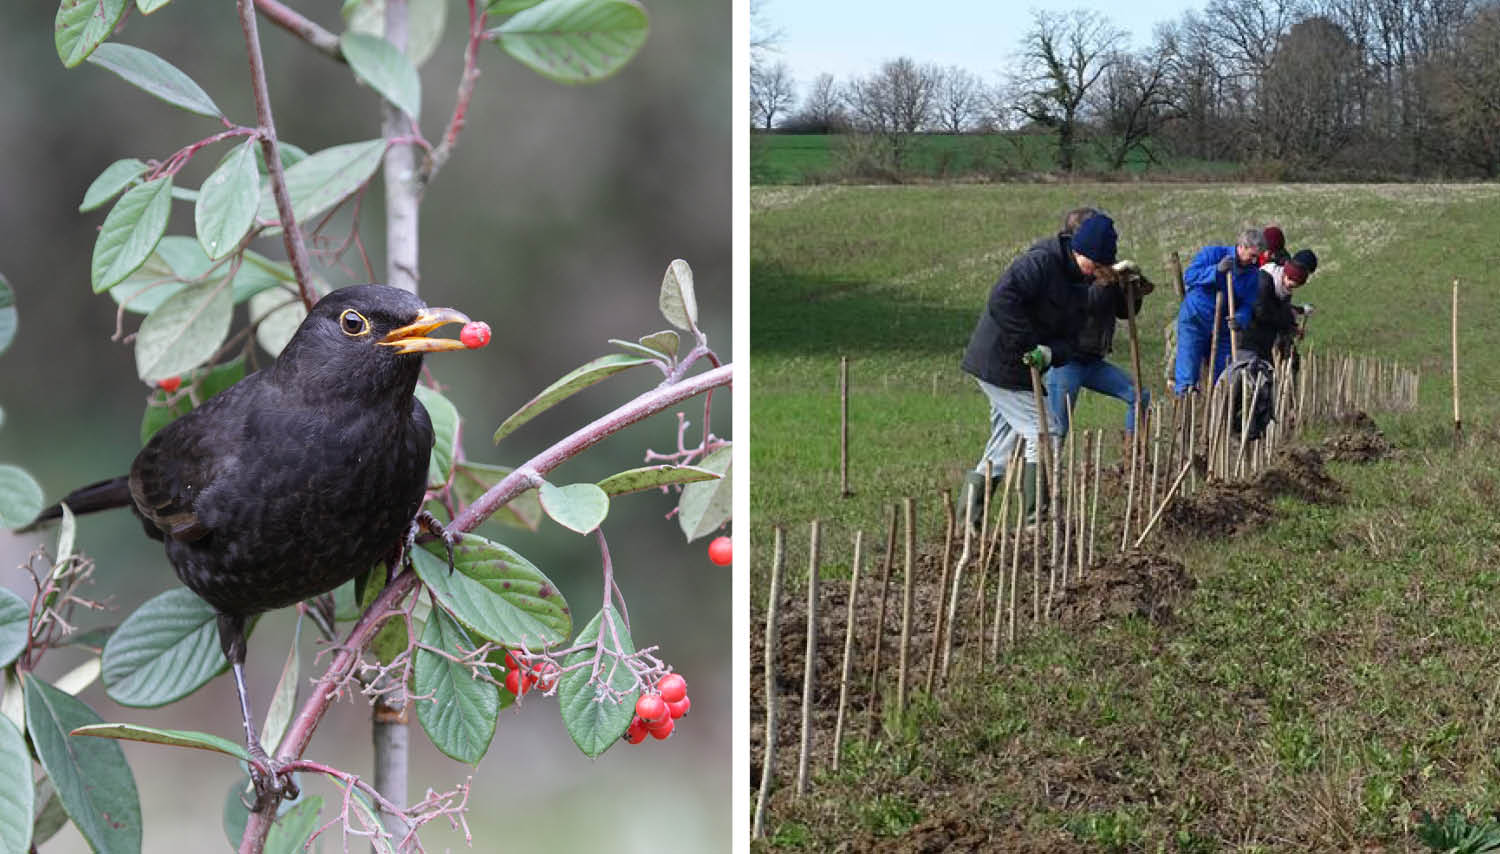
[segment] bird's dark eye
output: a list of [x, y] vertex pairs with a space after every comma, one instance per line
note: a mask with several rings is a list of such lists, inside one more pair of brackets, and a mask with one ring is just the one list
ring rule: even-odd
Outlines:
[[364, 334], [369, 330], [369, 324], [365, 317], [353, 309], [346, 309], [340, 317], [340, 322], [343, 332], [351, 336], [356, 336]]

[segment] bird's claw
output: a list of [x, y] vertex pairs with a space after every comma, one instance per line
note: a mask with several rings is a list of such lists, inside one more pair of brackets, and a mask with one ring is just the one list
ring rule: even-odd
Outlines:
[[273, 806], [283, 800], [293, 800], [300, 796], [300, 790], [293, 780], [291, 771], [287, 769], [285, 764], [269, 756], [257, 744], [251, 747], [249, 759], [250, 778], [255, 789], [255, 800], [253, 805], [249, 805], [252, 811], [258, 811], [268, 806]]
[[425, 509], [419, 511], [413, 519], [403, 543], [402, 559], [397, 565], [406, 563], [416, 542], [417, 537], [424, 531], [432, 535], [443, 542], [446, 550], [447, 564], [450, 574], [455, 570], [455, 561], [454, 554], [456, 546], [461, 542], [462, 535], [448, 531], [440, 519]]

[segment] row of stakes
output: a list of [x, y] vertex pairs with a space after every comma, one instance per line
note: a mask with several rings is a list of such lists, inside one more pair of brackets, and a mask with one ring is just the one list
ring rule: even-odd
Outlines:
[[[1408, 411], [1416, 408], [1421, 375], [1410, 367], [1371, 358], [1309, 352], [1297, 363], [1276, 357], [1269, 382], [1242, 371], [1228, 372], [1205, 393], [1193, 393], [1140, 408], [1123, 455], [1125, 499], [1105, 512], [1119, 512], [1118, 551], [1141, 547], [1155, 530], [1173, 498], [1189, 496], [1206, 484], [1252, 478], [1271, 462], [1275, 450], [1299, 434], [1306, 424], [1357, 411]], [[997, 661], [1002, 642], [1016, 644], [1022, 548], [1030, 542], [1032, 625], [1051, 620], [1053, 604], [1072, 578], [1080, 581], [1097, 560], [1104, 430], [1073, 431], [1060, 441], [1049, 433], [1042, 406], [1041, 471], [1042, 521], [1028, 524], [1022, 507], [1018, 442], [997, 494], [986, 487], [977, 535], [966, 519], [958, 520], [951, 494], [941, 492], [945, 521], [940, 588], [947, 600], [932, 631], [923, 689], [930, 694], [936, 681], [948, 679], [965, 573], [977, 577], [970, 614], [975, 663], [984, 668]], [[765, 633], [766, 735], [752, 833], [763, 837], [765, 806], [774, 779], [778, 726], [775, 655], [784, 553], [783, 529], [775, 528]], [[818, 631], [820, 521], [810, 522], [807, 623], [796, 794], [806, 794], [810, 775]], [[898, 722], [906, 707], [912, 681], [912, 601], [916, 549], [915, 498], [903, 500], [905, 558], [894, 714]], [[837, 772], [847, 723], [857, 597], [864, 554], [864, 531], [855, 532], [831, 769]], [[864, 737], [873, 737], [890, 579], [896, 547], [897, 515], [894, 505], [889, 515]], [[1273, 418], [1259, 440], [1248, 441], [1250, 416], [1260, 395], [1271, 395]], [[989, 638], [985, 637], [987, 586], [998, 556]], [[961, 533], [964, 545], [956, 561], [950, 561], [953, 541]], [[841, 364], [841, 383], [847, 388], [847, 362]], [[1042, 564], [1047, 566], [1044, 595]]]

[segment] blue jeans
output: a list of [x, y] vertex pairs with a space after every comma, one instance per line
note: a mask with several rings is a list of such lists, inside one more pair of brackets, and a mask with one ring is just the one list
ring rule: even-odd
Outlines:
[[[1203, 364], [1208, 358], [1213, 337], [1212, 322], [1188, 314], [1187, 306], [1179, 314], [1177, 333], [1177, 350], [1174, 371], [1174, 391], [1179, 397], [1198, 385]], [[1214, 355], [1212, 373], [1213, 379], [1217, 380], [1224, 370], [1230, 355], [1230, 341], [1226, 322], [1221, 320], [1217, 351]]]
[[[1088, 388], [1126, 402], [1125, 428], [1128, 433], [1134, 431], [1135, 387], [1131, 376], [1121, 368], [1101, 358], [1069, 362], [1050, 368], [1045, 376], [1050, 431], [1059, 438], [1067, 435], [1069, 428], [1068, 413], [1070, 400], [1076, 402], [1080, 388]], [[1142, 409], [1149, 405], [1150, 397], [1149, 390], [1142, 388]]]

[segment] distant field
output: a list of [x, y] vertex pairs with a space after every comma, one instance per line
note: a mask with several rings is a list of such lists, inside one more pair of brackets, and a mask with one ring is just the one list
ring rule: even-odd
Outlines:
[[[979, 135], [915, 134], [903, 171], [909, 178], [950, 179], [969, 177], [995, 178], [1049, 172], [1056, 168], [1055, 143], [1051, 136], [1028, 134], [994, 134]], [[844, 135], [757, 133], [752, 135], [751, 178], [753, 184], [796, 184], [834, 180], [839, 174], [842, 148], [850, 142]], [[1184, 174], [1204, 175], [1233, 173], [1236, 164], [1177, 159], [1150, 165], [1138, 151], [1128, 158], [1124, 169], [1129, 176]], [[1096, 148], [1085, 145], [1078, 154], [1078, 167], [1083, 170], [1104, 170], [1107, 166]]]
[[[851, 533], [860, 527], [883, 553], [886, 507], [916, 495], [923, 543], [941, 540], [937, 490], [951, 488], [979, 455], [986, 435], [985, 401], [957, 364], [989, 289], [1008, 262], [1078, 203], [1104, 207], [1121, 227], [1120, 255], [1137, 259], [1160, 286], [1140, 316], [1146, 384], [1160, 396], [1163, 328], [1176, 313], [1166, 258], [1227, 241], [1245, 224], [1280, 223], [1293, 248], [1312, 246], [1323, 260], [1301, 298], [1316, 305], [1307, 345], [1401, 361], [1423, 373], [1418, 412], [1374, 416], [1400, 453], [1381, 463], [1329, 469], [1349, 490], [1343, 502], [1313, 505], [1289, 498], [1276, 502], [1281, 519], [1263, 532], [1223, 541], [1158, 541], [1199, 584], [1170, 627], [1126, 619], [1081, 632], [1047, 631], [1017, 648], [998, 675], [919, 703], [914, 725], [853, 744], [847, 772], [817, 775], [813, 798], [777, 800], [768, 827], [777, 846], [821, 851], [841, 839], [888, 840], [920, 827], [971, 821], [1041, 843], [1030, 849], [1214, 851], [1423, 850], [1412, 835], [1420, 810], [1458, 809], [1476, 820], [1500, 812], [1499, 700], [1493, 655], [1500, 625], [1500, 433], [1496, 432], [1500, 298], [1493, 270], [1500, 206], [1500, 186], [1015, 184], [906, 187], [765, 187], [751, 194], [751, 601], [763, 604], [773, 524], [787, 527], [789, 589], [806, 577], [808, 520], [824, 520], [824, 577], [848, 578]], [[1464, 424], [1475, 446], [1464, 458], [1450, 451], [1449, 304], [1453, 278], [1461, 279]], [[851, 498], [838, 496], [839, 356], [851, 360]], [[1117, 401], [1084, 396], [1078, 423], [1118, 431], [1124, 410]], [[1123, 323], [1113, 359], [1129, 364]]]

